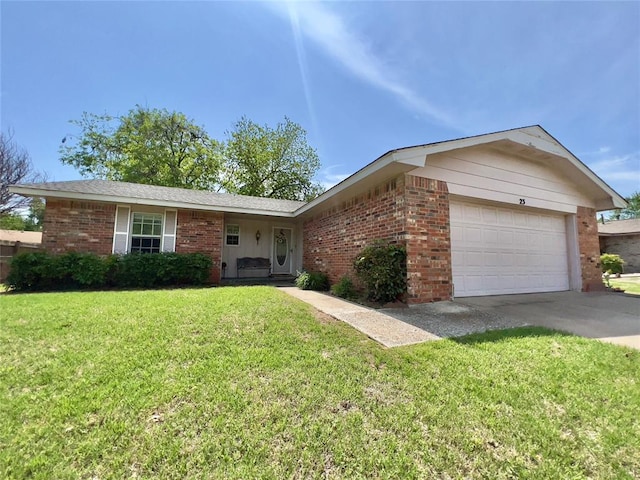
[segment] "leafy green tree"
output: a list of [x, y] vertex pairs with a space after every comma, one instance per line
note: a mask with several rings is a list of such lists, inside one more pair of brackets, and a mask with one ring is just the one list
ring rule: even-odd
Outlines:
[[41, 231], [42, 229], [45, 207], [43, 200], [38, 198], [33, 198], [30, 202], [28, 213], [24, 216], [16, 212], [8, 213], [0, 215], [0, 229], [30, 231]]
[[44, 217], [45, 211], [45, 204], [42, 198], [32, 198], [29, 206], [29, 210], [27, 216], [25, 220], [25, 230], [32, 231], [41, 231], [43, 226]]
[[307, 144], [305, 130], [287, 117], [274, 128], [259, 125], [243, 116], [235, 125], [233, 130], [227, 133], [227, 139], [225, 151], [225, 174], [223, 184], [225, 190], [232, 193], [264, 197], [294, 200], [310, 200], [322, 192], [322, 186], [312, 180], [321, 165], [316, 150]]
[[620, 214], [620, 218], [627, 219], [640, 218], [640, 191], [636, 191], [630, 196], [625, 199], [628, 203], [628, 207], [621, 210]]
[[22, 231], [27, 230], [26, 226], [26, 222], [24, 218], [20, 215], [16, 213], [8, 213], [0, 215], [0, 229], [11, 230], [20, 230]]
[[183, 114], [162, 109], [150, 109], [138, 105], [127, 114], [119, 117], [84, 113], [80, 120], [70, 121], [81, 129], [79, 136], [65, 137], [60, 148], [61, 161], [78, 169], [83, 176], [138, 183], [197, 189], [216, 190], [220, 188], [221, 146], [216, 140], [210, 138], [203, 128], [196, 125]]

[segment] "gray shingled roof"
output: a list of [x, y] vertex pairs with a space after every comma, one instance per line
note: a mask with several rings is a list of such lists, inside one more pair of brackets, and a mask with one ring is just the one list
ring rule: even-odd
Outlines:
[[599, 234], [610, 235], [631, 234], [636, 233], [640, 233], [640, 217], [635, 219], [619, 220], [608, 221], [606, 224], [598, 223], [598, 230]]
[[256, 197], [170, 187], [157, 186], [102, 180], [79, 180], [75, 181], [69, 181], [38, 183], [16, 185], [16, 187], [32, 189], [42, 191], [42, 196], [46, 197], [46, 192], [54, 192], [75, 194], [83, 194], [89, 196], [99, 196], [114, 197], [114, 201], [119, 201], [123, 198], [142, 200], [150, 200], [154, 202], [177, 202], [197, 207], [223, 211], [228, 208], [289, 213], [293, 212], [305, 204], [306, 202]]

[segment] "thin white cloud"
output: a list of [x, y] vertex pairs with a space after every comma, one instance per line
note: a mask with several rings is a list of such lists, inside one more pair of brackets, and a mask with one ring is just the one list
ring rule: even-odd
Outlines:
[[409, 87], [402, 81], [394, 77], [391, 69], [386, 66], [383, 60], [374, 53], [365, 39], [357, 35], [354, 28], [346, 24], [342, 18], [328, 8], [325, 4], [304, 2], [289, 2], [283, 3], [277, 2], [270, 4], [275, 10], [291, 19], [295, 19], [296, 24], [294, 28], [299, 28], [302, 33], [353, 75], [370, 84], [393, 95], [414, 111], [427, 115], [439, 123], [448, 126], [454, 126], [454, 122], [449, 114], [436, 107], [430, 102]]
[[319, 181], [322, 186], [327, 190], [331, 188], [342, 181], [350, 176], [350, 173], [334, 172], [338, 169], [342, 167], [342, 165], [333, 165], [323, 168], [319, 175], [320, 179]]
[[[635, 168], [637, 174], [637, 170], [640, 166], [640, 151], [628, 154], [620, 155], [604, 158], [596, 161], [590, 164], [591, 169], [597, 172], [599, 171], [606, 175], [611, 169], [618, 169], [627, 166], [631, 169]], [[607, 153], [610, 151], [608, 150], [601, 153]]]
[[588, 163], [591, 169], [606, 182], [610, 184], [624, 196], [640, 190], [640, 151], [633, 152], [628, 154], [608, 156], [610, 149], [600, 149], [598, 156], [600, 158]]

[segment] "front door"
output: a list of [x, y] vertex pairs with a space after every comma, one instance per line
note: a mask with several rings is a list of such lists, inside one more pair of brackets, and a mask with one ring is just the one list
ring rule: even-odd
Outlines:
[[293, 252], [292, 239], [292, 230], [287, 228], [274, 228], [273, 233], [272, 274], [291, 274], [291, 257]]

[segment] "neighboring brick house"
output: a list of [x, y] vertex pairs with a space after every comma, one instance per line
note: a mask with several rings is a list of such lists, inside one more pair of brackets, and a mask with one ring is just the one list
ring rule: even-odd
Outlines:
[[273, 274], [290, 274], [302, 269], [325, 271], [333, 282], [352, 272], [352, 262], [361, 249], [378, 238], [404, 245], [407, 249], [408, 303], [419, 303], [446, 300], [452, 297], [571, 290], [601, 289], [596, 212], [626, 206], [623, 199], [541, 127], [534, 126], [395, 150], [391, 150], [309, 203], [297, 202], [96, 180], [46, 183], [12, 186], [12, 192], [46, 198], [43, 245], [51, 252], [74, 250], [108, 253], [172, 251], [202, 251], [213, 257], [215, 268], [212, 278], [239, 276], [235, 260], [244, 257], [270, 258]]
[[624, 270], [625, 273], [640, 273], [640, 218], [634, 219], [605, 221], [606, 223], [598, 223], [598, 230], [600, 246], [600, 253], [606, 253], [617, 254], [625, 261]]

